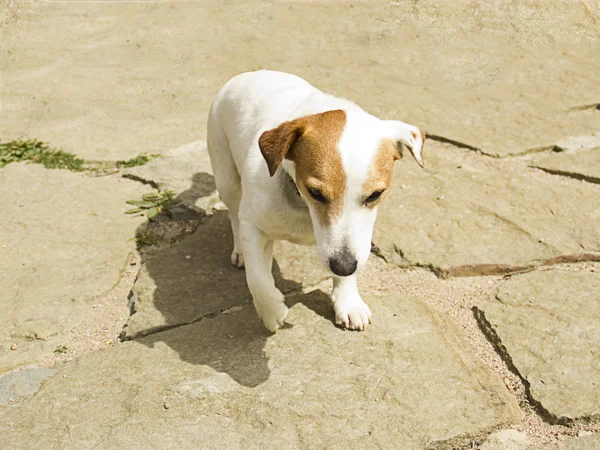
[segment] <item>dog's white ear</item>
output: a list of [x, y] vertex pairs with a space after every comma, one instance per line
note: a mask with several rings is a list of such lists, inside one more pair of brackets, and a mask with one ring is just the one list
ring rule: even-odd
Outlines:
[[401, 144], [407, 147], [417, 162], [422, 167], [424, 167], [424, 163], [422, 153], [425, 137], [424, 133], [419, 128], [409, 124], [404, 123], [400, 121], [390, 120], [384, 121], [386, 128], [386, 137], [396, 141], [399, 146], [400, 157], [402, 157], [402, 151], [400, 145]]
[[288, 122], [284, 122], [276, 128], [266, 131], [259, 137], [259, 147], [264, 158], [267, 163], [270, 176], [273, 176], [282, 162], [288, 154], [290, 150], [299, 137], [303, 134], [304, 128], [302, 124], [299, 120]]

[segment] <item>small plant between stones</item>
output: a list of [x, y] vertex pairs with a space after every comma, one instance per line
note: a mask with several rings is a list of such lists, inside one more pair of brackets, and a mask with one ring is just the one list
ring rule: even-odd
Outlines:
[[152, 160], [161, 156], [160, 154], [150, 154], [142, 153], [137, 156], [128, 160], [124, 161], [123, 160], [117, 161], [116, 166], [118, 168], [127, 168], [139, 166], [143, 166], [144, 165]]
[[159, 240], [161, 238], [153, 233], [147, 232], [138, 232], [133, 239], [135, 241], [137, 250], [140, 250], [145, 247], [155, 245]]
[[28, 161], [34, 163], [38, 163], [49, 169], [65, 169], [76, 172], [84, 170], [83, 166], [84, 160], [78, 158], [73, 154], [59, 150], [50, 148], [48, 145], [35, 139], [25, 141], [16, 140], [0, 143], [0, 168], [12, 162]]
[[155, 159], [161, 156], [160, 154], [150, 154], [142, 153], [135, 157], [128, 160], [120, 160], [116, 162], [104, 161], [87, 162], [71, 153], [49, 147], [49, 145], [36, 139], [28, 140], [15, 140], [4, 142], [0, 142], [0, 169], [9, 163], [25, 161], [42, 164], [45, 168], [54, 169], [66, 169], [74, 172], [89, 171], [108, 171], [111, 167], [119, 169], [142, 166]]
[[173, 199], [176, 193], [171, 190], [168, 189], [164, 190], [159, 190], [158, 192], [145, 194], [142, 196], [142, 200], [130, 200], [125, 203], [135, 206], [136, 207], [124, 212], [127, 214], [135, 214], [144, 215], [151, 221], [155, 220], [159, 215], [180, 203], [180, 200]]

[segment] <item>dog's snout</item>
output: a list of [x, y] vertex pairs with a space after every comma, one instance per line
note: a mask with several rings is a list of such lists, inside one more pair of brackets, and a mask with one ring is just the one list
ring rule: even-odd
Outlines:
[[335, 255], [330, 259], [329, 264], [331, 270], [335, 275], [342, 276], [347, 276], [351, 275], [356, 271], [357, 267], [357, 258], [347, 249], [345, 249]]

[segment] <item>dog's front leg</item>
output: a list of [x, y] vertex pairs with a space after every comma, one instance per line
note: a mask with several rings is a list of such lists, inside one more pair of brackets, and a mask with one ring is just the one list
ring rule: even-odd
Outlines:
[[357, 284], [357, 273], [346, 277], [333, 277], [333, 288], [332, 297], [336, 320], [336, 324], [341, 325], [348, 329], [363, 330], [371, 323], [371, 312], [369, 307], [362, 299], [358, 291]]
[[273, 242], [266, 237], [264, 233], [247, 221], [240, 220], [240, 234], [244, 257], [247, 283], [252, 296], [255, 309], [268, 330], [274, 332], [283, 325], [289, 310], [284, 302], [284, 296], [275, 286], [272, 270], [273, 252]]

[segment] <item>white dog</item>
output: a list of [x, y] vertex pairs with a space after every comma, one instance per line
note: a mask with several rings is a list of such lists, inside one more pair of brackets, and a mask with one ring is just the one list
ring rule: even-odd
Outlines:
[[399, 121], [381, 120], [369, 114], [350, 101], [323, 93], [299, 77], [289, 74], [265, 70], [240, 74], [229, 81], [216, 96], [208, 117], [208, 149], [219, 195], [228, 208], [235, 241], [231, 261], [237, 267], [245, 266], [247, 282], [257, 312], [267, 329], [274, 332], [283, 325], [288, 312], [283, 295], [275, 286], [272, 274], [273, 240], [285, 240], [306, 245], [316, 244], [320, 260], [333, 274], [333, 305], [336, 323], [350, 329], [364, 330], [371, 321], [371, 312], [357, 290], [357, 272], [365, 266], [371, 249], [371, 239], [378, 206], [385, 197], [391, 181], [394, 161], [402, 157], [402, 145], [407, 147], [421, 167], [424, 135], [419, 128]]

